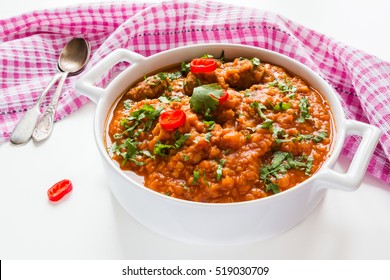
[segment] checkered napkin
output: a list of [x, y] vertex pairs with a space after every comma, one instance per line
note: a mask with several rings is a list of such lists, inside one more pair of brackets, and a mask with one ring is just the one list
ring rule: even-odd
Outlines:
[[[352, 48], [276, 14], [264, 11], [206, 1], [200, 2], [168, 1], [155, 4], [134, 2], [118, 2], [84, 5], [61, 9], [37, 11], [0, 21], [0, 141], [7, 141], [13, 128], [26, 110], [30, 108], [54, 75], [60, 50], [72, 37], [81, 36], [88, 39], [92, 46], [92, 57], [86, 71], [113, 50], [119, 48], [126, 48], [146, 56], [165, 50], [186, 45], [216, 42], [235, 43], [256, 46], [272, 50], [296, 59], [309, 67], [326, 79], [338, 93], [343, 104], [348, 118], [372, 124], [382, 129], [383, 133], [368, 169], [371, 174], [390, 184], [390, 63], [356, 49]], [[78, 76], [67, 79], [57, 111], [56, 120], [67, 116], [87, 102], [87, 98], [82, 96], [75, 91], [74, 85]], [[344, 145], [343, 153], [352, 159], [360, 141], [351, 136]], [[104, 86], [117, 68], [108, 73], [99, 83]], [[47, 107], [52, 91], [50, 93], [41, 106]]]

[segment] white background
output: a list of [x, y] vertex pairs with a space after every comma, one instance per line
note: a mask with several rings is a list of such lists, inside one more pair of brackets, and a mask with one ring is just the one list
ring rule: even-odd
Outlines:
[[[390, 187], [367, 174], [361, 187], [355, 192], [330, 191], [318, 208], [302, 223], [285, 233], [269, 240], [241, 246], [210, 247], [179, 243], [161, 236], [145, 228], [134, 220], [123, 210], [110, 193], [93, 137], [92, 125], [95, 105], [91, 102], [77, 112], [57, 123], [50, 139], [38, 145], [31, 142], [21, 147], [15, 147], [8, 143], [0, 144], [0, 259], [390, 259]], [[390, 62], [390, 2], [385, 0], [353, 1], [256, 0], [252, 1], [222, 1], [276, 12], [343, 42], [376, 55]], [[2, 1], [0, 18], [6, 18], [37, 9], [62, 7], [71, 4], [93, 2], [81, 0], [41, 1], [20, 0]], [[72, 179], [74, 186], [73, 193], [56, 205], [47, 202], [46, 191], [54, 183], [64, 178]], [[347, 167], [348, 161], [341, 158], [340, 167]]]

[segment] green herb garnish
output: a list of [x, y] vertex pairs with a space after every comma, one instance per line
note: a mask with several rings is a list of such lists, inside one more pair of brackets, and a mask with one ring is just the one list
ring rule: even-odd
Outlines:
[[211, 132], [207, 132], [205, 135], [205, 140], [208, 142], [210, 142], [212, 135], [212, 133]]
[[289, 93], [288, 97], [292, 98], [291, 99], [295, 98], [295, 93], [297, 90], [297, 88], [291, 84], [291, 81], [284, 80], [284, 83], [279, 80], [280, 79], [276, 79], [272, 82], [269, 82], [268, 85], [271, 86], [276, 87], [281, 91], [284, 93]]
[[192, 185], [197, 185], [198, 183], [198, 181], [200, 177], [200, 173], [198, 171], [194, 170], [193, 173], [194, 181], [193, 179]]
[[183, 135], [179, 135], [181, 134], [177, 132], [179, 131], [175, 131], [178, 133], [176, 134], [175, 135], [175, 140], [176, 138], [174, 145], [175, 148], [178, 149], [184, 144], [191, 135], [190, 133], [187, 133]]
[[180, 71], [184, 74], [188, 74], [190, 71], [190, 63], [183, 62], [181, 63], [181, 67]]
[[226, 160], [225, 159], [221, 159], [218, 164], [216, 174], [217, 181], [220, 181], [222, 177], [223, 173], [223, 168], [226, 162]]
[[306, 175], [310, 175], [313, 162], [313, 158], [311, 157], [303, 156], [294, 158], [293, 154], [288, 152], [283, 152], [279, 151], [274, 153], [271, 163], [264, 166], [260, 168], [260, 177], [264, 182], [266, 191], [271, 191], [274, 193], [280, 192], [279, 186], [273, 180], [278, 180], [282, 175], [286, 174], [289, 169], [295, 169], [304, 170]]
[[272, 120], [268, 119], [266, 115], [264, 114], [263, 110], [266, 110], [267, 108], [266, 106], [261, 103], [259, 103], [256, 101], [255, 101], [249, 105], [251, 106], [249, 107], [256, 109], [258, 114], [264, 121], [265, 122], [269, 123], [271, 121], [272, 123]]
[[285, 111], [291, 108], [292, 104], [290, 102], [288, 103], [280, 102], [278, 103], [274, 106], [273, 107], [274, 110], [281, 111]]
[[188, 161], [189, 160], [189, 156], [188, 155], [184, 155], [182, 156], [184, 161]]
[[162, 103], [166, 104], [170, 103], [170, 101], [165, 95], [161, 95], [163, 96], [158, 97], [158, 100]]
[[300, 116], [297, 120], [298, 123], [302, 123], [306, 120], [311, 118], [309, 111], [309, 106], [310, 106], [307, 98], [306, 97], [302, 97], [300, 100], [299, 106], [301, 115]]
[[207, 120], [203, 121], [203, 123], [207, 126], [207, 130], [210, 131], [214, 128], [215, 122], [216, 121], [205, 121]]
[[197, 113], [202, 113], [204, 114], [211, 110], [216, 110], [219, 103], [218, 98], [224, 94], [222, 88], [217, 84], [208, 84], [206, 85], [202, 85], [194, 88], [193, 94], [190, 99], [190, 106], [193, 111]]
[[255, 57], [250, 60], [254, 67], [255, 68], [259, 66], [260, 64], [260, 60], [257, 58]]
[[154, 147], [153, 152], [155, 155], [159, 155], [163, 157], [169, 156], [168, 155], [170, 149], [174, 148], [174, 146], [173, 145], [169, 145], [158, 142], [159, 143], [156, 143]]
[[134, 102], [130, 99], [126, 99], [128, 100], [125, 100], [123, 104], [124, 104], [124, 108], [127, 110], [130, 110], [132, 107], [132, 102]]
[[278, 143], [285, 142], [280, 139], [280, 138], [284, 139], [288, 136], [287, 135], [284, 129], [280, 128], [279, 126], [273, 125], [270, 129], [272, 133], [273, 138], [275, 139], [276, 143]]
[[322, 131], [318, 133], [313, 139], [314, 142], [317, 143], [321, 142], [322, 140], [328, 136], [328, 133], [326, 131]]
[[181, 72], [177, 71], [179, 72], [161, 72], [156, 75], [157, 78], [162, 81], [166, 80], [168, 77], [170, 80], [174, 80], [179, 78], [182, 77], [182, 76]]

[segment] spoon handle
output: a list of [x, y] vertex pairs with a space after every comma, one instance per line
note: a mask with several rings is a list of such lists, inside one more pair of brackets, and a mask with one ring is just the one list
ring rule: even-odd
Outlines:
[[61, 94], [62, 89], [67, 76], [68, 76], [68, 72], [63, 72], [61, 78], [61, 79], [55, 92], [50, 103], [47, 108], [42, 117], [39, 121], [34, 130], [32, 134], [32, 138], [36, 141], [42, 141], [48, 138], [52, 132], [54, 121], [55, 112], [58, 104], [59, 98]]
[[62, 73], [57, 73], [50, 82], [39, 97], [34, 106], [27, 111], [19, 121], [11, 134], [10, 141], [14, 144], [18, 145], [26, 143], [31, 137], [34, 129], [38, 121], [40, 114], [41, 114], [40, 109], [41, 103], [43, 99], [52, 87], [58, 80], [61, 77]]

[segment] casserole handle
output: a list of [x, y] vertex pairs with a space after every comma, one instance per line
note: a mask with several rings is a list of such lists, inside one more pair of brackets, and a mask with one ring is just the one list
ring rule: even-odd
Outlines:
[[105, 57], [84, 75], [82, 76], [76, 84], [76, 89], [81, 93], [86, 96], [90, 99], [95, 103], [99, 102], [100, 97], [104, 95], [107, 89], [96, 86], [95, 83], [110, 69], [117, 64], [121, 62], [128, 62], [132, 64], [136, 64], [140, 61], [144, 60], [145, 57], [129, 50], [123, 49], [117, 49]]
[[328, 188], [332, 188], [347, 191], [355, 191], [360, 186], [373, 153], [379, 140], [382, 131], [377, 127], [353, 120], [346, 120], [345, 124], [346, 126], [346, 135], [356, 135], [361, 136], [361, 141], [347, 171], [343, 173], [336, 171], [329, 167], [319, 176], [324, 185]]

